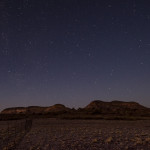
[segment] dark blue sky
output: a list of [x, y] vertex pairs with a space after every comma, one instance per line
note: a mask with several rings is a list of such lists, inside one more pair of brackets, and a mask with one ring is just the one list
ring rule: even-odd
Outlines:
[[135, 101], [144, 105], [150, 107], [150, 18], [150, 1], [124, 0], [0, 0], [0, 109], [15, 106], [21, 106], [38, 105], [45, 106], [60, 103], [70, 107], [82, 107], [86, 105], [92, 100], [97, 99], [108, 101], [112, 100]]

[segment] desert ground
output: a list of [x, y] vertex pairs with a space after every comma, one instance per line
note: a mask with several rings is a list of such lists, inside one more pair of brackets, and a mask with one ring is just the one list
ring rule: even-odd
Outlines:
[[[24, 121], [0, 121], [0, 145], [1, 145], [0, 149], [5, 150], [9, 149], [24, 150], [150, 150], [150, 120], [127, 121], [123, 120], [72, 120], [50, 119], [34, 119], [32, 125], [31, 129], [26, 132], [24, 130]], [[13, 128], [13, 126], [17, 126], [17, 128]], [[8, 126], [9, 128], [9, 134], [8, 131]]]

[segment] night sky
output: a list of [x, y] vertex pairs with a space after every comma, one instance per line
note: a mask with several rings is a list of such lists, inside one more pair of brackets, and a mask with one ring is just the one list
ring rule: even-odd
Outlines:
[[150, 107], [150, 2], [145, 0], [0, 0], [0, 110], [9, 107], [38, 105], [41, 106], [49, 106], [58, 103], [64, 104], [69, 107], [83, 107], [93, 100], [96, 99], [107, 101], [115, 100], [130, 101], [135, 101], [145, 106]]

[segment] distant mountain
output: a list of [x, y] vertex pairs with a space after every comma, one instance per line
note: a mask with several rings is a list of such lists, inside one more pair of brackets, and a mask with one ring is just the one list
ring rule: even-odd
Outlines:
[[1, 114], [26, 114], [26, 107], [14, 107], [10, 108], [7, 108], [2, 111]]
[[135, 102], [129, 102], [117, 101], [117, 100], [109, 102], [105, 102], [100, 100], [95, 100], [93, 101], [85, 107], [83, 108], [79, 108], [78, 110], [74, 109], [71, 109], [61, 104], [56, 104], [52, 106], [46, 107], [35, 106], [23, 107], [17, 107], [4, 109], [1, 113], [2, 114], [28, 114], [26, 115], [35, 114], [49, 114], [53, 115], [57, 114], [58, 115], [67, 114], [71, 116], [75, 116], [77, 115], [81, 117], [81, 116], [88, 115], [93, 116], [97, 115], [106, 116], [131, 116], [150, 117], [150, 108], [145, 107]]
[[24, 107], [19, 107], [7, 108], [2, 111], [1, 114], [41, 114], [54, 113], [58, 113], [67, 112], [71, 110], [70, 108], [63, 106], [65, 105], [59, 104], [55, 104], [55, 105], [47, 107], [34, 106]]
[[26, 114], [39, 114], [43, 113], [43, 112], [46, 108], [47, 107], [34, 106], [30, 106], [26, 108]]
[[55, 104], [55, 105], [48, 107], [45, 109], [44, 108], [44, 113], [62, 113], [69, 112], [71, 109], [61, 104]]
[[135, 102], [129, 102], [117, 101], [117, 100], [110, 102], [106, 102], [98, 100], [94, 100], [96, 101], [93, 101], [84, 108], [83, 107], [82, 111], [88, 112], [92, 114], [108, 114], [125, 115], [134, 115], [138, 116], [137, 115], [141, 116], [150, 115], [150, 108], [147, 108]]

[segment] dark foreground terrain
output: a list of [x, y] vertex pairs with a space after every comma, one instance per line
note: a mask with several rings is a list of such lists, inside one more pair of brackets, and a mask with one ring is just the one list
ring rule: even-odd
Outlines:
[[[126, 150], [150, 150], [150, 120], [129, 121], [109, 120], [70, 120], [48, 119], [37, 119], [33, 121], [32, 127], [29, 132], [24, 133], [20, 130], [23, 133], [17, 134], [10, 141], [12, 145], [14, 144], [12, 140], [14, 138], [18, 139], [22, 136], [21, 140], [16, 141], [16, 147], [13, 149], [20, 150]], [[4, 132], [8, 125], [8, 121], [0, 121], [0, 129], [1, 145], [7, 143], [2, 143], [2, 140], [5, 140], [5, 136], [8, 134]], [[11, 136], [12, 132], [10, 127], [9, 132], [10, 138]], [[7, 149], [8, 141], [7, 145], [3, 146], [2, 149]], [[11, 124], [15, 125], [15, 121], [12, 121]], [[21, 125], [20, 120], [16, 123]], [[10, 124], [10, 120], [9, 123]]]

